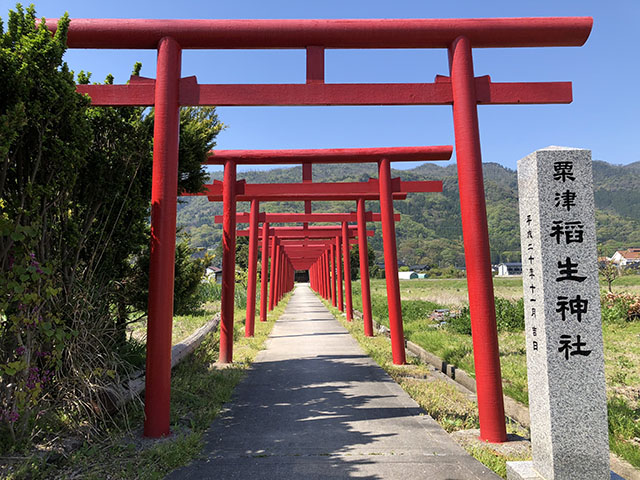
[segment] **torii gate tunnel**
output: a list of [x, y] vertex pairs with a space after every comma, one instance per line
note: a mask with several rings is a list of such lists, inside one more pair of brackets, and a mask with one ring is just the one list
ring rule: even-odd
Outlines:
[[[305, 201], [305, 210], [310, 210], [310, 201], [356, 200], [380, 200], [385, 260], [387, 267], [387, 289], [389, 305], [389, 318], [392, 334], [392, 349], [394, 364], [405, 364], [405, 356], [399, 284], [397, 276], [397, 264], [393, 201], [395, 194], [404, 196], [411, 192], [442, 192], [442, 183], [431, 181], [405, 182], [398, 178], [392, 179], [390, 172], [390, 160], [448, 160], [452, 152], [452, 146], [429, 146], [425, 147], [302, 150], [230, 151], [219, 151], [210, 157], [207, 163], [224, 164], [224, 181], [206, 185], [204, 192], [191, 195], [205, 195], [212, 201], [223, 201], [223, 261], [220, 352], [220, 362], [226, 363], [232, 361], [233, 335], [233, 303], [235, 283], [235, 243], [236, 201], [250, 201], [257, 216], [258, 201]], [[303, 182], [280, 184], [251, 184], [236, 181], [236, 168], [238, 164], [272, 163], [276, 161], [282, 164], [307, 164], [310, 168], [312, 163], [355, 163], [372, 162], [378, 164], [379, 178], [366, 182], [312, 183], [311, 168], [303, 169]], [[345, 276], [345, 298], [347, 305], [347, 315], [350, 320], [352, 308], [350, 279]], [[348, 245], [344, 242], [342, 254], [345, 258], [345, 272], [349, 270]], [[256, 272], [251, 270], [249, 274], [249, 298], [255, 294], [251, 284]], [[253, 267], [251, 244], [257, 252], [254, 240], [250, 245], [250, 268]], [[339, 238], [341, 231], [335, 231], [337, 249], [340, 242]], [[299, 239], [310, 233], [297, 231]], [[276, 252], [276, 269], [279, 265], [280, 253]], [[343, 282], [338, 268], [338, 283]], [[269, 304], [272, 308], [273, 287]], [[340, 228], [346, 228], [346, 221]]]
[[[266, 306], [267, 280], [266, 270], [267, 266], [269, 238], [275, 237], [273, 228], [270, 232], [269, 223], [303, 223], [306, 228], [309, 222], [340, 222], [341, 228], [343, 222], [357, 222], [357, 234], [358, 238], [363, 322], [365, 336], [373, 336], [368, 261], [368, 251], [366, 222], [380, 222], [382, 218], [381, 213], [365, 212], [365, 199], [361, 198], [357, 200], [357, 213], [259, 213], [259, 200], [251, 200], [251, 213], [237, 213], [236, 223], [249, 223], [249, 256], [245, 336], [253, 336], [255, 311], [258, 233], [259, 223], [263, 223], [262, 238], [261, 296], [260, 321], [264, 322], [267, 318]], [[331, 297], [332, 305], [344, 311], [341, 286], [338, 294], [340, 302], [336, 296], [336, 267], [339, 263], [340, 250], [336, 253], [335, 242], [340, 240], [323, 241], [306, 237], [291, 244], [281, 241], [294, 270], [310, 270], [310, 282], [312, 287], [327, 299]], [[323, 255], [329, 255], [328, 261], [322, 263], [328, 272], [327, 279], [329, 283], [325, 284], [313, 273], [318, 273], [318, 268], [313, 268]], [[352, 320], [353, 310], [347, 307], [346, 316], [348, 321]], [[223, 215], [214, 216], [214, 223], [223, 223]], [[395, 214], [394, 221], [400, 221], [400, 214]], [[348, 238], [348, 246], [356, 242], [352, 239]], [[239, 236], [246, 235], [246, 231], [238, 231]], [[346, 256], [343, 261], [348, 263], [350, 257]], [[346, 303], [351, 306], [352, 300], [348, 298]], [[349, 271], [345, 263], [344, 270]], [[348, 276], [345, 281], [351, 281]], [[345, 289], [350, 293], [350, 288]], [[281, 234], [278, 238], [282, 240]]]
[[[82, 85], [77, 91], [91, 95], [94, 106], [138, 105], [155, 107], [153, 176], [152, 189], [152, 241], [150, 272], [145, 435], [155, 437], [169, 434], [170, 369], [174, 266], [179, 118], [179, 106], [187, 105], [240, 106], [263, 105], [452, 105], [473, 340], [481, 439], [499, 443], [506, 439], [499, 359], [497, 355], [497, 342], [477, 111], [477, 104], [524, 104], [571, 103], [571, 82], [519, 83], [493, 83], [489, 77], [474, 77], [472, 48], [580, 46], [588, 39], [593, 21], [591, 17], [547, 18], [459, 19], [277, 20], [219, 20], [75, 19], [70, 22], [67, 39], [68, 48], [154, 49], [158, 51], [156, 80], [135, 78], [127, 85]], [[295, 49], [307, 50], [307, 84], [199, 85], [194, 77], [181, 79], [181, 50], [186, 49]], [[443, 48], [449, 52], [450, 77], [437, 76], [434, 83], [367, 84], [325, 84], [324, 79], [324, 48], [345, 49], [388, 48]], [[46, 21], [49, 29], [56, 30], [58, 20]]]

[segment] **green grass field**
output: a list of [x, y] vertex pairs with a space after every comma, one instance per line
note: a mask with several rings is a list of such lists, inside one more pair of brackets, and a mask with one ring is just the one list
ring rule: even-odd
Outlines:
[[[603, 324], [605, 363], [609, 409], [610, 437], [612, 451], [620, 455], [636, 467], [640, 468], [640, 369], [640, 321]], [[414, 342], [448, 362], [474, 375], [473, 349], [471, 336], [454, 332], [444, 327], [440, 327], [428, 317], [434, 308], [446, 308], [458, 310], [468, 304], [466, 279], [420, 279], [416, 280], [401, 280], [400, 285], [403, 304], [404, 331], [407, 339]], [[499, 341], [504, 394], [528, 405], [528, 394], [524, 332], [500, 332]], [[374, 317], [381, 323], [388, 325], [386, 306], [386, 284], [384, 280], [371, 280], [372, 300]], [[494, 296], [513, 300], [522, 298], [522, 278], [494, 278]], [[613, 292], [640, 294], [640, 275], [617, 278], [613, 285]], [[354, 308], [361, 309], [360, 281], [353, 281]], [[601, 283], [602, 292], [606, 292], [606, 284]]]

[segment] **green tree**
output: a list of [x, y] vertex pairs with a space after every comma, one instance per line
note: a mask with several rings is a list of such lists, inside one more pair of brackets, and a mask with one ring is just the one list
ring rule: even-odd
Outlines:
[[[350, 249], [350, 261], [351, 279], [354, 280], [358, 279], [360, 275], [359, 245], [356, 245]], [[368, 258], [369, 273], [371, 277], [371, 272], [375, 264], [375, 252], [371, 246], [372, 245], [368, 245], [368, 252], [367, 250]]]
[[610, 260], [599, 261], [599, 273], [602, 278], [607, 282], [609, 292], [612, 293], [612, 284], [618, 277], [622, 275], [622, 272], [619, 266]]
[[[66, 48], [67, 16], [61, 18], [55, 35], [50, 34], [43, 19], [37, 28], [34, 7], [24, 10], [19, 4], [9, 15], [6, 32], [0, 24], [0, 375], [0, 443], [5, 431], [16, 439], [29, 437], [33, 423], [33, 408], [46, 412], [47, 399], [77, 402], [66, 411], [95, 412], [97, 408], [81, 404], [94, 400], [96, 386], [104, 384], [107, 391], [117, 378], [99, 372], [115, 372], [127, 320], [135, 301], [127, 284], [139, 275], [140, 261], [149, 247], [148, 220], [150, 209], [153, 115], [142, 108], [90, 108], [90, 98], [77, 94], [73, 74], [62, 60]], [[179, 181], [178, 191], [198, 192], [206, 175], [201, 165], [222, 127], [213, 108], [181, 110]], [[187, 247], [179, 246], [177, 272], [185, 271], [185, 285], [192, 286], [202, 269]], [[91, 75], [80, 72], [78, 82], [87, 84]], [[54, 376], [58, 382], [55, 389], [49, 388]]]

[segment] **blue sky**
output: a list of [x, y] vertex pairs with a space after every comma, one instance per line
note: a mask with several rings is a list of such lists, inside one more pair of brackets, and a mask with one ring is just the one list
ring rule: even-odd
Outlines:
[[[568, 105], [512, 106], [480, 106], [479, 113], [483, 161], [497, 162], [514, 170], [518, 159], [537, 149], [550, 145], [561, 145], [592, 149], [593, 158], [623, 165], [640, 160], [640, 96], [637, 90], [640, 74], [637, 33], [640, 3], [634, 0], [531, 1], [419, 0], [325, 0], [321, 1], [289, 0], [177, 1], [149, 0], [96, 2], [89, 0], [36, 2], [38, 15], [58, 18], [65, 10], [74, 18], [457, 18], [545, 16], [594, 16], [594, 28], [585, 46], [565, 48], [476, 49], [474, 53], [476, 75], [490, 74], [494, 81], [573, 81], [574, 102]], [[454, 143], [451, 108], [447, 106], [406, 107], [227, 107], [218, 109], [219, 117], [228, 127], [218, 137], [218, 148], [231, 149], [364, 147], [450, 144]], [[326, 82], [431, 82], [436, 74], [448, 74], [447, 55], [444, 50], [333, 50], [326, 53]], [[305, 60], [303, 51], [184, 51], [182, 76], [196, 75], [200, 83], [255, 83], [304, 82]], [[92, 71], [94, 81], [102, 81], [107, 73], [114, 73], [117, 84], [126, 81], [134, 61], [143, 61], [143, 76], [155, 76], [155, 51], [69, 50], [65, 58], [73, 70]], [[4, 19], [15, 3], [1, 0], [0, 16]], [[395, 168], [415, 166], [394, 164]]]

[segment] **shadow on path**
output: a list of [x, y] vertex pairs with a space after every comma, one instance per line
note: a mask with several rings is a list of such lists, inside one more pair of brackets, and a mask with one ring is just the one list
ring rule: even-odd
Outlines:
[[261, 353], [246, 377], [237, 388], [227, 410], [223, 411], [205, 436], [203, 458], [170, 474], [168, 479], [307, 479], [340, 478], [380, 479], [387, 478], [471, 479], [498, 478], [469, 456], [396, 384], [362, 351], [352, 338], [306, 287], [298, 287], [284, 314], [276, 324], [266, 350]]

